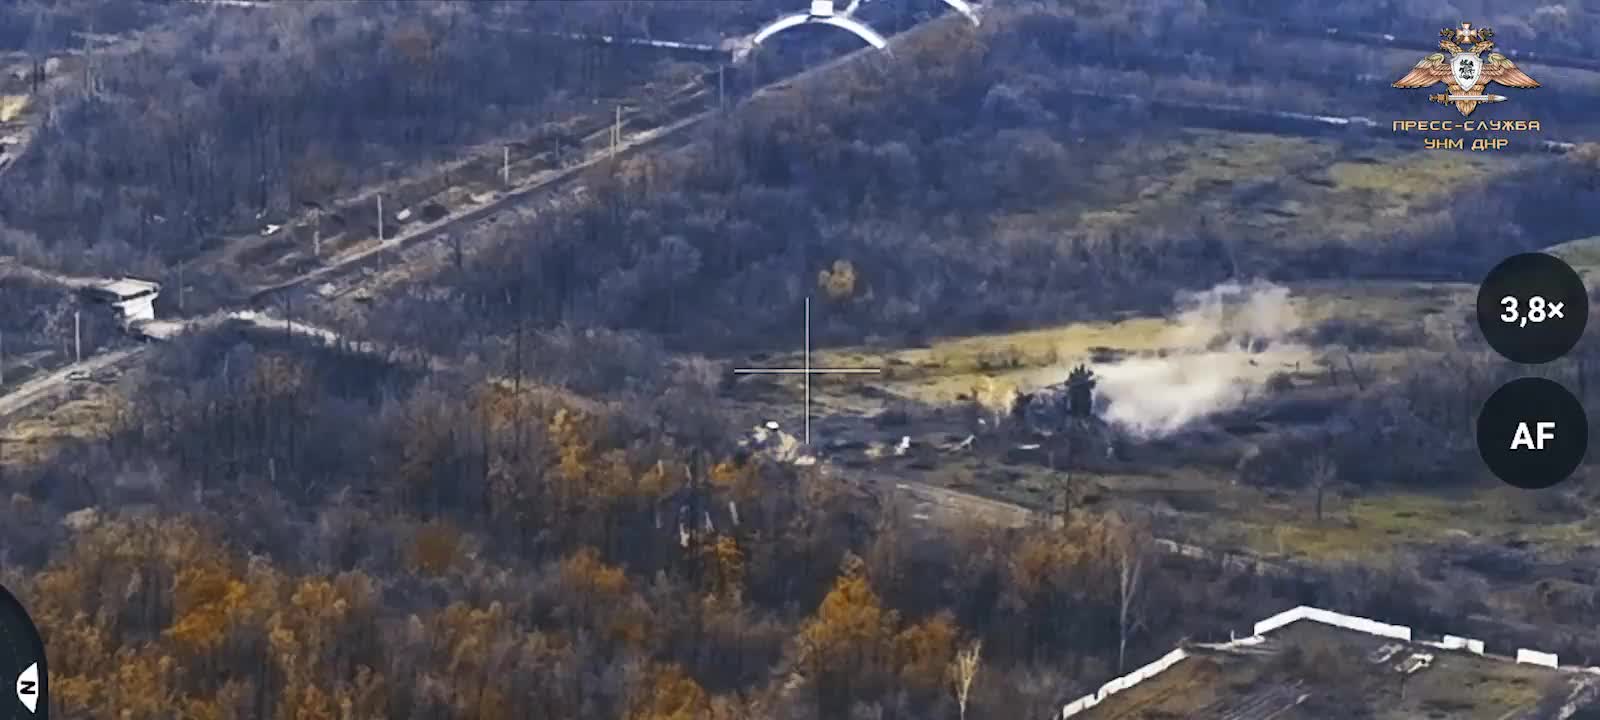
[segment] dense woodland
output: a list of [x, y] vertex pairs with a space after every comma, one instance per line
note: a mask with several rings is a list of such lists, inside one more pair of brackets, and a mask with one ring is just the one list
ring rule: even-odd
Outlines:
[[[0, 206], [8, 222], [38, 232], [49, 248], [14, 248], [35, 257], [97, 253], [101, 263], [144, 263], [189, 255], [262, 212], [282, 212], [385, 178], [393, 162], [409, 168], [457, 158], [462, 146], [568, 115], [581, 103], [617, 93], [650, 78], [662, 61], [549, 38], [547, 32], [607, 32], [694, 38], [709, 28], [750, 26], [773, 2], [755, 3], [290, 3], [268, 10], [187, 7], [163, 25], [144, 29], [134, 38], [81, 52], [77, 81], [45, 99], [53, 108], [37, 140], [52, 150], [28, 155], [11, 172]], [[62, 19], [41, 8], [35, 17], [18, 18], [48, 40]], [[57, 49], [41, 39], [36, 56]]]
[[[1077, 79], [1053, 70], [1119, 41], [1104, 32], [1127, 21], [1086, 20], [1065, 12], [1037, 8], [996, 14], [981, 32], [951, 23], [902, 43], [894, 63], [860, 63], [780, 95], [757, 98], [701, 142], [679, 153], [633, 159], [592, 173], [591, 201], [570, 212], [498, 227], [489, 251], [442, 278], [445, 294], [414, 287], [421, 301], [399, 293], [377, 317], [451, 317], [375, 330], [440, 351], [525, 324], [542, 327], [561, 323], [649, 331], [701, 348], [770, 338], [810, 293], [829, 299], [826, 334], [915, 337], [1084, 319], [1112, 311], [1164, 309], [1176, 290], [1203, 288], [1225, 279], [1254, 276], [1291, 279], [1389, 276], [1426, 270], [1439, 279], [1471, 280], [1504, 255], [1600, 232], [1599, 152], [1592, 147], [1471, 190], [1482, 202], [1422, 208], [1391, 237], [1296, 237], [1294, 245], [1229, 238], [1188, 207], [1141, 217], [1136, 230], [1075, 227], [1047, 221], [1055, 206], [1114, 149], [1175, 132], [1179, 119], [1159, 113], [1117, 112], [1072, 94]], [[1371, 148], [1371, 138], [1353, 137], [1350, 152]], [[1238, 194], [1272, 192], [1266, 187], [1240, 187]]]
[[983, 644], [967, 717], [1044, 718], [1064, 699], [1116, 669], [1166, 651], [1176, 632], [1214, 637], [1281, 606], [1311, 599], [1387, 617], [1422, 620], [1471, 607], [1433, 595], [1405, 571], [1352, 570], [1336, 590], [1280, 584], [1160, 561], [1140, 520], [1082, 514], [1015, 533], [975, 526], [935, 532], [908, 519], [893, 500], [838, 478], [743, 458], [685, 418], [716, 391], [690, 372], [638, 393], [617, 392], [598, 402], [539, 384], [426, 372], [284, 343], [280, 336], [224, 332], [159, 348], [150, 373], [130, 382], [120, 417], [45, 465], [6, 473], [7, 585], [23, 597], [49, 640], [54, 698], [63, 712], [87, 717], [163, 718], [178, 706], [186, 717], [336, 717], [919, 718], [957, 716], [950, 667], [958, 652]]
[[[1001, 221], [1037, 214], [1103, 151], [1102, 139], [1166, 131], [1171, 117], [1086, 106], [1072, 92], [1086, 77], [1066, 70], [1088, 57], [1147, 76], [1173, 58], [1155, 39], [1201, 28], [1208, 8], [1197, 3], [1031, 4], [996, 13], [980, 32], [952, 22], [898, 48], [895, 62], [875, 60], [745, 105], [680, 152], [596, 168], [590, 202], [531, 224], [503, 223], [498, 244], [372, 307], [367, 336], [429, 350], [455, 364], [444, 369], [326, 350], [234, 328], [153, 348], [143, 371], [125, 376], [110, 416], [35, 465], [0, 461], [0, 581], [22, 597], [46, 634], [57, 713], [92, 718], [544, 718], [870, 720], [1046, 718], [1065, 700], [1189, 637], [1220, 637], [1282, 607], [1304, 602], [1435, 627], [1484, 609], [1476, 596], [1440, 593], [1415, 564], [1335, 570], [1319, 582], [1285, 583], [1162, 560], [1150, 551], [1151, 519], [1073, 511], [1021, 531], [920, 526], [891, 495], [831, 473], [768, 464], [731, 446], [737, 429], [718, 409], [720, 369], [667, 351], [757, 344], [787, 330], [807, 293], [827, 304], [819, 335], [957, 333], [1144, 308], [1233, 275], [1377, 274], [1395, 262], [1436, 263], [1445, 275], [1469, 275], [1503, 254], [1597, 227], [1596, 153], [1586, 150], [1490, 189], [1474, 211], [1419, 216], [1413, 233], [1358, 247], [1334, 238], [1297, 255], [1223, 238], [1190, 216], [1149, 217], [1138, 234], [1061, 232]], [[693, 37], [704, 15], [751, 27], [780, 3], [748, 3], [290, 3], [288, 10], [96, 19], [146, 33], [134, 48], [106, 48], [84, 84], [70, 84], [33, 152], [5, 176], [0, 209], [10, 226], [2, 249], [46, 266], [91, 268], [126, 263], [159, 268], [205, 249], [236, 223], [385, 178], [384, 162], [419, 164], [668, 72], [510, 30], [547, 26]], [[1391, 454], [1433, 469], [1465, 466], [1470, 448], [1439, 442], [1469, 417], [1459, 381], [1494, 382], [1484, 365], [1466, 364], [1405, 382], [1406, 404], [1372, 393], [1355, 405], [1366, 434], [1313, 439], [1356, 483], [1412, 470], [1361, 464]], [[0, 329], [58, 339], [62, 315], [39, 287], [5, 284]], [[43, 3], [4, 11], [57, 24], [4, 42], [43, 53], [85, 18]], [[1270, 451], [1248, 478], [1266, 485], [1302, 479], [1307, 446]], [[1560, 638], [1540, 646], [1594, 653], [1581, 639]], [[1304, 70], [1252, 71], [1264, 87]], [[12, 298], [39, 308], [19, 317]], [[1222, 63], [1217, 79], [1246, 73]]]
[[[155, 3], [22, 4], [7, 11], [25, 56], [50, 57], [93, 24], [98, 36], [120, 31], [138, 39], [105, 43], [74, 57], [71, 81], [45, 94], [50, 111], [38, 141], [52, 150], [23, 156], [0, 195], [0, 217], [33, 235], [6, 237], [4, 248], [46, 265], [134, 267], [155, 275], [239, 232], [257, 229], [260, 215], [277, 216], [460, 156], [471, 143], [528, 136], [527, 129], [580, 112], [593, 100], [619, 97], [646, 83], [716, 69], [710, 60], [656, 56], [553, 39], [546, 32], [601, 32], [707, 42], [749, 31], [790, 8], [779, 0], [755, 2], [497, 3], [282, 3], [267, 11]], [[1403, 95], [1331, 69], [1369, 62], [1370, 49], [1294, 46], [1268, 34], [1214, 32], [1209, 25], [1236, 16], [1298, 18], [1296, 13], [1168, 1], [1147, 3], [1015, 3], [995, 13], [995, 22], [976, 39], [950, 39], [952, 50], [923, 48], [915, 62], [893, 63], [895, 88], [913, 91], [897, 112], [841, 117], [841, 109], [884, 98], [885, 81], [859, 78], [821, 103], [809, 97], [799, 117], [785, 120], [799, 135], [867, 155], [909, 152], [925, 186], [943, 195], [979, 208], [995, 196], [1021, 203], [1049, 188], [1016, 179], [1084, 165], [1076, 139], [1096, 127], [1159, 130], [1167, 119], [1133, 108], [1091, 110], [1074, 91], [1129, 92], [1257, 104], [1269, 96], [1277, 108], [1326, 112], [1350, 106], [1405, 108]], [[867, 4], [873, 23], [887, 32], [942, 6], [933, 0]], [[1530, 105], [1546, 115], [1597, 106], [1594, 89], [1565, 88]], [[977, 146], [987, 174], [958, 193], [938, 182], [970, 168], [949, 154]], [[802, 31], [762, 55], [784, 54], [806, 45], [848, 47], [850, 38]], [[736, 93], [790, 66], [766, 57], [734, 78]], [[1337, 7], [1327, 22], [1365, 28], [1373, 15]], [[699, 168], [717, 188], [748, 173]], [[760, 161], [773, 168], [796, 161], [775, 148]], [[1574, 10], [1567, 22], [1576, 34], [1591, 15]], [[790, 178], [758, 170], [762, 183], [788, 185]], [[748, 136], [769, 130], [757, 119]], [[1312, 51], [1321, 63], [1302, 61]]]

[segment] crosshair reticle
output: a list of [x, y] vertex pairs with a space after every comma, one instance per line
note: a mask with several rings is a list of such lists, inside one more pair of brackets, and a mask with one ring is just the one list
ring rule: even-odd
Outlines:
[[810, 422], [811, 418], [811, 375], [873, 375], [882, 373], [880, 368], [854, 368], [832, 367], [815, 368], [811, 366], [811, 302], [808, 296], [805, 300], [805, 310], [803, 367], [795, 368], [739, 368], [734, 370], [734, 374], [745, 375], [761, 374], [782, 375], [802, 375], [804, 379], [804, 441], [808, 446], [811, 442]]

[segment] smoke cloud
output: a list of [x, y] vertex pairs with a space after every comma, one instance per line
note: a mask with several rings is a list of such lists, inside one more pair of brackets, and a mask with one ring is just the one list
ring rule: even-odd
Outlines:
[[1160, 356], [1135, 357], [1095, 367], [1102, 419], [1140, 438], [1154, 439], [1175, 433], [1206, 417], [1236, 408], [1267, 383], [1272, 373], [1309, 355], [1306, 347], [1288, 342], [1289, 335], [1301, 327], [1287, 288], [1266, 282], [1226, 283], [1202, 292], [1180, 294], [1176, 300], [1177, 309], [1163, 346], [1169, 349]]

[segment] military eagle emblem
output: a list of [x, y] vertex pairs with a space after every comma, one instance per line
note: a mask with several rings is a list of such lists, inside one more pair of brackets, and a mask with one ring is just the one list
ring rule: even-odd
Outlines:
[[[1409, 89], [1422, 88], [1444, 83], [1450, 92], [1430, 96], [1429, 101], [1444, 104], [1452, 104], [1465, 116], [1470, 115], [1479, 104], [1505, 101], [1505, 96], [1483, 94], [1490, 82], [1513, 88], [1538, 88], [1540, 84], [1520, 69], [1502, 53], [1494, 52], [1493, 31], [1489, 28], [1473, 28], [1470, 23], [1463, 23], [1459, 28], [1446, 28], [1440, 31], [1440, 52], [1430, 54], [1417, 63], [1408, 73], [1393, 84], [1395, 88]], [[1470, 43], [1465, 50], [1461, 43]]]

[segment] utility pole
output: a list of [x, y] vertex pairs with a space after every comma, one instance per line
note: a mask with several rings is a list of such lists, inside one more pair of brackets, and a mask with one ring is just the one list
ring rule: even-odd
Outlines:
[[718, 85], [719, 111], [726, 111], [725, 94], [725, 74], [726, 64], [719, 64], [718, 77]]
[[504, 146], [503, 151], [502, 176], [504, 186], [509, 188], [511, 184], [509, 166], [509, 146]]
[[178, 269], [178, 303], [181, 315], [185, 309], [185, 273], [186, 261], [180, 261]]
[[313, 230], [313, 237], [314, 257], [320, 258], [320, 236], [321, 226], [320, 221], [321, 211], [320, 207], [311, 210], [309, 219]]
[[620, 104], [616, 107], [615, 120], [612, 130], [611, 147], [611, 158], [614, 159], [617, 155], [619, 148], [621, 134], [620, 129], [622, 118], [622, 108]]
[[94, 32], [95, 24], [91, 21], [89, 25], [89, 33], [85, 43], [83, 76], [84, 80], [84, 98], [88, 99], [94, 96], [96, 80], [95, 73], [95, 45]]
[[377, 232], [380, 243], [384, 238], [383, 228], [384, 224], [384, 219], [382, 199], [381, 194], [376, 196], [377, 206]]
[[81, 332], [80, 311], [74, 310], [75, 362], [82, 363], [81, 348]]
[[4, 359], [3, 336], [3, 330], [0, 330], [0, 387], [4, 387]]

